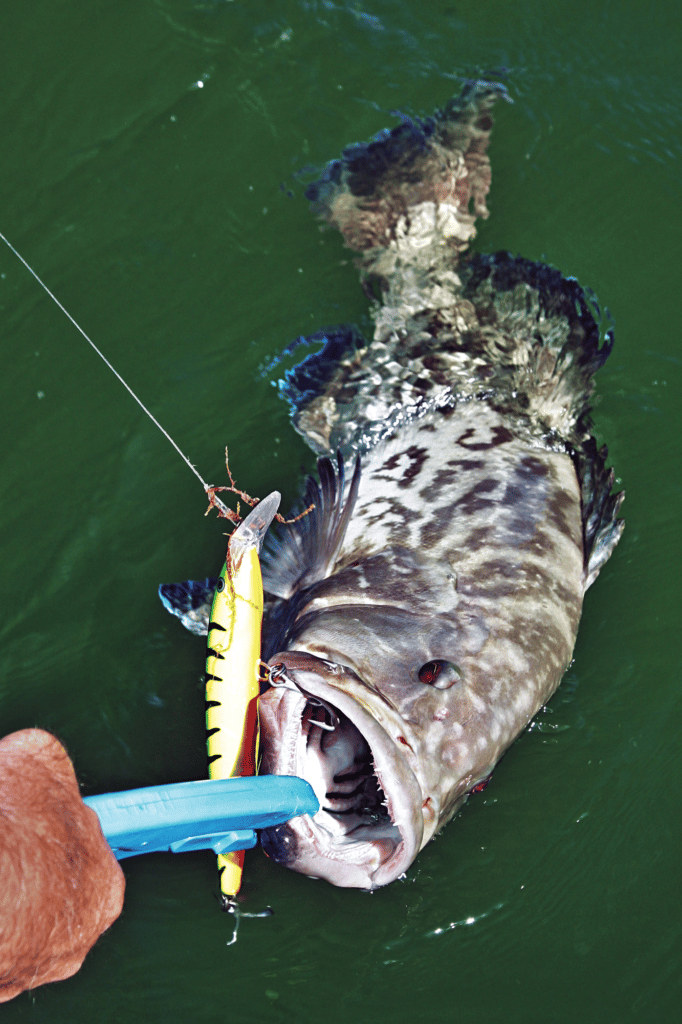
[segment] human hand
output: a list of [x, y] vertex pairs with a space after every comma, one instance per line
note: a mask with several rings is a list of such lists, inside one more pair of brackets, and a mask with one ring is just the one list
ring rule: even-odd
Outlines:
[[64, 747], [53, 735], [38, 729], [26, 729], [0, 739], [0, 1002], [8, 1001], [27, 989], [69, 977], [77, 972], [90, 948], [121, 912], [125, 885], [123, 873], [103, 835], [96, 813], [82, 802], [73, 767]]

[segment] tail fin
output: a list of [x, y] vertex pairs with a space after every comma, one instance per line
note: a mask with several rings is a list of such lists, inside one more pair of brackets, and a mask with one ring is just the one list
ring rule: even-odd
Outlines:
[[446, 234], [455, 249], [464, 249], [473, 235], [475, 216], [487, 217], [486, 198], [490, 185], [490, 165], [486, 154], [492, 122], [490, 111], [495, 100], [501, 96], [510, 99], [503, 85], [489, 82], [472, 82], [467, 85], [460, 96], [449, 101], [445, 108], [427, 119], [404, 118], [399, 127], [382, 131], [368, 143], [353, 144], [345, 148], [341, 158], [330, 162], [319, 180], [309, 186], [306, 195], [318, 214], [341, 232], [348, 246], [358, 252], [368, 253], [388, 247], [395, 238], [399, 221], [424, 203], [447, 206], [451, 220]]
[[486, 198], [492, 179], [487, 151], [492, 124], [491, 108], [498, 97], [510, 100], [502, 84], [482, 81], [468, 83], [461, 94], [428, 119], [404, 119], [400, 126], [380, 133], [372, 141], [346, 147], [341, 158], [329, 164], [320, 180], [309, 186], [306, 194], [318, 215], [340, 231], [348, 247], [362, 254], [358, 262], [364, 286], [370, 297], [382, 294], [382, 304], [375, 307], [376, 340], [382, 340], [393, 331], [408, 327], [409, 317], [425, 308], [434, 309], [451, 305], [460, 283], [455, 272], [458, 258], [475, 235], [475, 217], [488, 217]]

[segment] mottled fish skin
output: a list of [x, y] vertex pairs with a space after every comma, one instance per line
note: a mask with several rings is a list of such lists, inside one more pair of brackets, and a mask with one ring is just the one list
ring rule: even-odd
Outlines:
[[308, 192], [315, 209], [360, 254], [359, 269], [367, 294], [381, 296], [373, 305], [374, 338], [365, 342], [352, 327], [328, 333], [323, 349], [287, 373], [279, 391], [291, 403], [293, 424], [319, 456], [319, 482], [309, 479], [301, 506], [316, 505], [314, 511], [267, 542], [262, 575], [269, 598], [262, 640], [272, 685], [260, 699], [262, 771], [308, 777], [323, 805], [315, 818], [300, 818], [263, 833], [262, 846], [272, 858], [296, 870], [341, 885], [373, 889], [401, 876], [427, 841], [444, 825], [554, 692], [571, 660], [585, 592], [615, 547], [623, 528], [605, 448], [598, 450], [592, 435], [590, 412], [593, 377], [612, 349], [612, 334], [601, 337], [598, 309], [576, 282], [548, 267], [502, 253], [461, 258], [475, 232], [475, 215], [484, 216], [491, 172], [486, 153], [493, 102], [505, 93], [496, 83], [469, 83], [461, 95], [427, 121], [406, 122], [365, 145], [349, 147]]
[[[585, 581], [579, 487], [572, 461], [566, 455], [533, 447], [513, 436], [496, 413], [471, 403], [441, 424], [436, 447], [433, 432], [418, 422], [367, 457], [352, 518], [338, 556], [327, 577], [306, 589], [271, 664], [287, 663], [286, 651], [304, 652], [349, 669], [368, 684], [368, 699], [378, 695], [398, 712], [403, 756], [417, 779], [424, 798], [422, 846], [448, 820], [474, 785], [485, 778], [508, 746], [555, 690], [571, 658], [580, 615]], [[419, 681], [420, 668], [435, 659], [456, 664], [460, 676], [453, 687], [442, 690]], [[266, 771], [277, 769], [276, 743], [269, 743], [268, 698], [261, 702]]]
[[[360, 254], [362, 280], [377, 285], [383, 300], [374, 306], [375, 335], [368, 344], [350, 332], [345, 350], [337, 333], [333, 357], [324, 352], [289, 373], [281, 389], [293, 406], [293, 424], [319, 455], [361, 456], [362, 471], [353, 491], [339, 479], [351, 516], [333, 562], [321, 566], [312, 547], [326, 515], [283, 531], [264, 569], [265, 587], [279, 597], [266, 626], [267, 658], [288, 685], [271, 690], [260, 700], [265, 771], [307, 774], [326, 807], [311, 821], [293, 821], [263, 839], [267, 853], [288, 866], [338, 884], [373, 888], [399, 877], [422, 846], [442, 827], [554, 692], [571, 660], [585, 591], [619, 538], [618, 497], [610, 495], [613, 479], [591, 437], [590, 402], [593, 375], [611, 350], [611, 335], [601, 345], [595, 309], [577, 285], [548, 268], [502, 254], [457, 265], [474, 231], [469, 199], [483, 216], [490, 174], [485, 151], [497, 89], [481, 82], [424, 129], [418, 145], [398, 129], [394, 147], [383, 150], [392, 170], [361, 147], [350, 149], [310, 192], [318, 210]], [[395, 830], [379, 815], [375, 842], [369, 824], [377, 810], [366, 787], [337, 813], [338, 781], [368, 758], [352, 727], [368, 739], [372, 769]], [[320, 726], [306, 724], [306, 695], [345, 716], [337, 725], [340, 774], [317, 751]]]

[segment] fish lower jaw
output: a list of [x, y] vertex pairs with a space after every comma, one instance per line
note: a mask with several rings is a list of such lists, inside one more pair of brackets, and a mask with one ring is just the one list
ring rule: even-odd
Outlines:
[[307, 673], [297, 672], [294, 678], [299, 689], [269, 691], [260, 699], [264, 772], [296, 775], [308, 779], [321, 805], [315, 817], [300, 817], [263, 833], [261, 843], [267, 855], [293, 869], [340, 886], [373, 889], [402, 876], [420, 848], [423, 828], [421, 790], [408, 764], [384, 728], [352, 696]]
[[297, 774], [301, 774], [311, 783], [320, 803], [320, 811], [312, 818], [310, 831], [312, 844], [318, 856], [337, 863], [341, 874], [346, 877], [359, 875], [360, 887], [370, 888], [377, 873], [399, 850], [403, 843], [402, 836], [389, 811], [388, 801], [377, 776], [370, 749], [357, 729], [337, 714], [335, 734], [342, 734], [336, 744], [341, 760], [328, 752], [337, 737], [305, 723], [309, 705], [303, 717], [300, 757]]

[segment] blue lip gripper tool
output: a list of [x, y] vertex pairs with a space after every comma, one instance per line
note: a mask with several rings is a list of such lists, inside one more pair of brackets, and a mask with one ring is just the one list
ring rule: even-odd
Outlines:
[[319, 802], [307, 780], [292, 776], [265, 775], [184, 782], [86, 797], [84, 802], [98, 814], [103, 833], [118, 860], [146, 853], [168, 851], [176, 853], [210, 848], [217, 854], [254, 847], [257, 841], [256, 830], [279, 824], [304, 814], [314, 815], [319, 809]]

